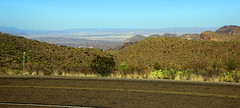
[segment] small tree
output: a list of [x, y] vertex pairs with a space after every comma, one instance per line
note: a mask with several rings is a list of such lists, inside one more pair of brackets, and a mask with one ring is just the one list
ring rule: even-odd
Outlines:
[[98, 56], [96, 56], [95, 59], [93, 59], [91, 63], [91, 67], [94, 72], [95, 73], [100, 74], [100, 75], [105, 77], [107, 76], [115, 70], [115, 68], [116, 62], [115, 62], [113, 57], [111, 56], [104, 57]]

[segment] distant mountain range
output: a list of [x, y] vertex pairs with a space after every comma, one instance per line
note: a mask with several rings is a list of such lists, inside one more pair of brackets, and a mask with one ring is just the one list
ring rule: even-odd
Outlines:
[[205, 31], [200, 34], [196, 33], [192, 34], [184, 34], [179, 36], [176, 34], [169, 33], [165, 33], [162, 35], [158, 34], [154, 34], [147, 36], [137, 35], [125, 40], [121, 45], [115, 48], [110, 48], [107, 50], [119, 50], [129, 46], [138, 42], [139, 41], [143, 40], [148, 37], [148, 38], [153, 37], [177, 37], [182, 39], [193, 40], [201, 40], [218, 41], [240, 41], [240, 26], [232, 25], [228, 26], [224, 26], [218, 29], [215, 32], [211, 31]]
[[[0, 26], [0, 32], [6, 33], [14, 35], [22, 36], [27, 38], [49, 43], [68, 46], [72, 47], [89, 48], [109, 49], [110, 48], [117, 49], [121, 49], [132, 44], [137, 42], [139, 37], [133, 37], [136, 36], [141, 35], [140, 40], [144, 39], [148, 36], [175, 36], [187, 33], [200, 33], [207, 30], [214, 30], [218, 29], [213, 27], [211, 28], [189, 27], [177, 28], [170, 28], [148, 29], [136, 29], [118, 28], [120, 29], [114, 28], [104, 28], [98, 29], [94, 28], [88, 29], [77, 29], [61, 30], [57, 31], [45, 30], [25, 30], [14, 27], [6, 27]], [[137, 39], [136, 42], [132, 40]], [[130, 42], [125, 42], [128, 41]]]
[[29, 38], [49, 37], [70, 37], [87, 38], [92, 37], [89, 39], [100, 40], [110, 40], [108, 39], [117, 40], [124, 40], [130, 37], [130, 36], [141, 35], [163, 34], [166, 33], [173, 33], [179, 35], [189, 33], [200, 33], [208, 30], [213, 31], [214, 31], [218, 28], [214, 27], [205, 28], [197, 27], [191, 27], [173, 28], [169, 28], [149, 29], [132, 29], [122, 28], [124, 29], [119, 28], [113, 29], [115, 28], [102, 28], [98, 29], [94, 28], [90, 29], [77, 29], [61, 30], [57, 31], [45, 30], [27, 30], [19, 29], [15, 27], [4, 27], [0, 26], [0, 32], [6, 33], [14, 35], [18, 35], [23, 36]]
[[177, 28], [171, 28], [149, 29], [113, 29], [109, 28], [95, 29], [94, 28], [90, 29], [73, 29], [57, 31], [43, 30], [25, 30], [19, 29], [15, 27], [0, 27], [0, 32], [16, 35], [24, 36], [24, 37], [44, 42], [55, 44], [81, 48], [97, 48], [105, 50], [118, 50], [122, 49], [148, 37], [178, 37], [183, 39], [194, 40], [204, 40], [219, 41], [223, 41], [240, 40], [240, 26], [229, 25], [231, 26], [224, 26], [218, 29], [213, 27], [211, 28], [189, 27]]

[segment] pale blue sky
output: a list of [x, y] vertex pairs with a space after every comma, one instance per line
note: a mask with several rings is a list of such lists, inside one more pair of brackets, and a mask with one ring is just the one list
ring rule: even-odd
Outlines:
[[240, 0], [0, 0], [0, 26], [10, 26], [17, 27], [23, 29], [33, 29], [56, 30], [68, 29], [77, 28], [155, 28], [178, 27], [220, 27], [226, 25], [240, 25]]

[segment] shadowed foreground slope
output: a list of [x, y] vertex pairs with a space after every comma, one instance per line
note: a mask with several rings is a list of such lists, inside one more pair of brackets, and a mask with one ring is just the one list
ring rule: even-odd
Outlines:
[[23, 52], [26, 52], [26, 71], [33, 72], [42, 72], [47, 75], [51, 74], [54, 72], [78, 72], [87, 73], [91, 72], [90, 64], [93, 59], [94, 59], [96, 55], [101, 56], [109, 56], [109, 54], [105, 52], [101, 51], [97, 49], [79, 48], [72, 48], [64, 46], [60, 46], [37, 41], [35, 40], [25, 39], [27, 38], [7, 34], [3, 33], [0, 33], [0, 70], [1, 74], [3, 74], [8, 71], [13, 71], [16, 73], [18, 73], [22, 71]]

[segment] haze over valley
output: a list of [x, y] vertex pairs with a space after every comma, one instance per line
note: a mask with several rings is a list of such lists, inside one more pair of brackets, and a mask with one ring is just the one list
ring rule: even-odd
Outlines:
[[0, 27], [0, 32], [7, 33], [14, 35], [17, 35], [25, 37], [31, 39], [38, 40], [42, 42], [46, 42], [54, 44], [63, 45], [72, 47], [89, 48], [97, 48], [102, 49], [113, 48], [118, 46], [125, 41], [125, 40], [137, 35], [141, 35], [147, 37], [153, 35], [158, 35], [167, 36], [164, 34], [169, 33], [174, 34], [176, 35], [171, 37], [178, 37], [183, 35], [184, 34], [198, 34], [207, 30], [214, 31], [218, 28], [216, 27], [210, 27], [206, 28], [200, 27], [190, 27], [174, 28], [170, 28], [148, 29], [116, 29], [118, 28], [113, 29], [109, 28], [110, 29], [73, 29], [56, 31], [46, 30], [25, 30], [14, 27]]

